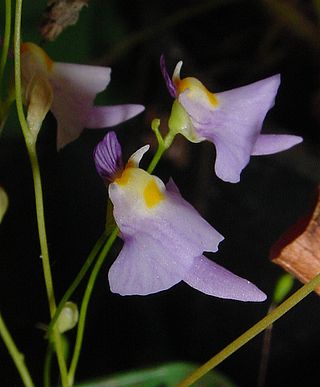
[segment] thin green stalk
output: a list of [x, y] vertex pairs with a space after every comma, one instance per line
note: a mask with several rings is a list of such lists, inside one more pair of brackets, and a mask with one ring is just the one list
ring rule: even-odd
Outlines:
[[2, 93], [2, 85], [4, 74], [5, 67], [7, 62], [9, 46], [10, 42], [11, 28], [11, 0], [5, 0], [5, 24], [4, 37], [2, 47], [2, 49], [0, 67], [0, 89]]
[[23, 383], [25, 387], [33, 387], [35, 386], [33, 382], [27, 367], [26, 367], [23, 354], [19, 352], [9, 332], [0, 313], [0, 334], [8, 350], [11, 357], [15, 364]]
[[51, 369], [53, 353], [53, 348], [51, 343], [49, 341], [45, 359], [43, 373], [43, 377], [44, 387], [50, 387], [51, 385], [51, 381], [50, 383], [51, 377]]
[[155, 168], [161, 158], [163, 154], [166, 150], [167, 148], [162, 145], [159, 145], [157, 150], [147, 170], [147, 172], [151, 174]]
[[97, 260], [97, 261], [91, 273], [85, 292], [82, 302], [81, 306], [79, 319], [76, 339], [74, 351], [68, 375], [70, 384], [71, 385], [73, 384], [76, 370], [80, 354], [83, 338], [86, 317], [88, 306], [95, 282], [99, 272], [106, 257], [118, 235], [119, 229], [116, 227], [112, 232], [109, 237]]
[[90, 253], [86, 261], [79, 272], [74, 280], [61, 299], [53, 317], [49, 325], [48, 330], [48, 337], [50, 337], [53, 328], [65, 304], [71, 297], [74, 292], [77, 288], [88, 271], [97, 255], [106, 241], [106, 235], [104, 231], [103, 233], [97, 241]]
[[291, 296], [271, 312], [248, 330], [227, 346], [221, 351], [191, 374], [185, 379], [179, 383], [177, 387], [186, 387], [190, 386], [211, 370], [243, 346], [249, 341], [260, 333], [280, 318], [309, 294], [317, 287], [320, 285], [320, 273], [312, 280], [303, 286]]
[[[35, 144], [35, 140], [28, 127], [25, 117], [23, 109], [21, 87], [20, 45], [21, 29], [22, 0], [16, 0], [15, 24], [14, 35], [15, 76], [16, 104], [20, 123], [25, 140], [31, 164], [34, 186], [36, 211], [41, 252], [42, 263], [47, 294], [50, 316], [53, 318], [56, 308], [50, 262], [49, 257], [47, 241], [45, 223], [43, 199], [42, 187], [40, 171]], [[54, 329], [53, 336], [57, 357], [60, 372], [62, 387], [68, 387], [67, 369], [63, 353], [61, 338], [57, 329]]]

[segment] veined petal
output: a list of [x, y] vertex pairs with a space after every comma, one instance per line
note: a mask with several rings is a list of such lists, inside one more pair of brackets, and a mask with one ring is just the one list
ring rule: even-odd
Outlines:
[[191, 117], [195, 130], [201, 138], [203, 137], [214, 143], [216, 147], [216, 159], [215, 170], [218, 177], [225, 181], [236, 182], [240, 181], [240, 174], [242, 170], [248, 163], [255, 144], [260, 133], [263, 121], [269, 109], [273, 106], [276, 93], [280, 83], [280, 76], [276, 75], [249, 85], [224, 92], [215, 94], [218, 102], [218, 106], [208, 109], [207, 104], [203, 104], [188, 97], [188, 89], [179, 96], [179, 101]]
[[177, 283], [181, 281], [182, 272], [187, 271], [176, 260], [169, 250], [165, 241], [161, 242], [142, 232], [136, 237], [126, 237], [124, 246], [116, 260], [110, 268], [108, 276], [111, 291], [123, 295], [146, 295], [168, 289]]
[[123, 170], [122, 153], [121, 147], [114, 132], [108, 132], [101, 142], [99, 142], [94, 151], [94, 159], [96, 168], [99, 174], [102, 178], [112, 182], [117, 177], [121, 174]]
[[102, 106], [92, 106], [90, 110], [88, 111], [88, 115], [84, 126], [87, 128], [98, 128], [111, 127], [128, 120], [144, 111], [145, 109], [144, 105], [134, 104], [122, 104], [124, 105]]
[[251, 155], [264, 155], [273, 154], [282, 151], [286, 150], [298, 144], [303, 141], [302, 137], [293, 135], [282, 135], [269, 134], [265, 135], [260, 135], [257, 139], [254, 145]]
[[163, 54], [162, 54], [160, 58], [160, 68], [164, 79], [167, 87], [170, 94], [173, 98], [176, 98], [176, 90], [174, 85], [168, 73], [165, 61], [165, 58]]
[[266, 295], [250, 282], [234, 274], [203, 256], [200, 256], [195, 258], [193, 263], [183, 280], [184, 281], [194, 288], [208, 295], [217, 297], [242, 301], [263, 301], [266, 299]]

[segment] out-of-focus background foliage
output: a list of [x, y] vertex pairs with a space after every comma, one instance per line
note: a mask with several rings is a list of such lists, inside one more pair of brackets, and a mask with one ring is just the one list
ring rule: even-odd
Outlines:
[[[274, 109], [268, 114], [264, 127], [265, 132], [298, 134], [304, 136], [304, 143], [287, 152], [268, 157], [254, 158], [243, 173], [241, 183], [234, 185], [219, 181], [213, 174], [214, 147], [206, 143], [191, 145], [179, 137], [155, 173], [165, 180], [173, 176], [182, 193], [225, 237], [220, 249], [212, 258], [234, 272], [249, 279], [271, 296], [274, 284], [283, 271], [268, 261], [270, 247], [286, 229], [310, 208], [320, 176], [319, 160], [320, 122], [319, 36], [320, 10], [319, 0], [246, 0], [202, 1], [90, 0], [89, 7], [83, 9], [77, 25], [66, 29], [54, 42], [42, 43], [45, 50], [56, 61], [112, 66], [112, 80], [107, 90], [97, 98], [97, 103], [144, 103], [147, 112], [116, 129], [126, 156], [147, 142], [154, 143], [149, 127], [152, 118], [161, 117], [164, 129], [172, 101], [167, 92], [159, 70], [159, 56], [164, 52], [170, 73], [179, 59], [184, 61], [182, 76], [197, 76], [212, 91], [220, 91], [249, 83], [280, 72], [282, 82]], [[119, 241], [101, 274], [90, 306], [83, 350], [78, 375], [81, 380], [129, 369], [153, 366], [165, 361], [187, 360], [202, 363], [263, 316], [270, 303], [248, 304], [211, 298], [181, 284], [165, 292], [147, 297], [123, 297], [110, 293], [107, 280], [107, 271], [121, 245]], [[49, 322], [40, 261], [30, 167], [13, 108], [0, 143], [0, 182], [10, 196], [10, 208], [1, 226], [0, 241], [0, 266], [1, 310], [39, 385], [45, 349], [44, 333], [38, 326]], [[104, 227], [106, 194], [104, 186], [94, 169], [92, 154], [94, 146], [103, 136], [105, 130], [87, 131], [80, 138], [57, 154], [55, 148], [55, 119], [49, 115], [37, 141], [44, 184], [49, 246], [57, 295], [61, 296], [77, 272]], [[320, 306], [318, 297], [314, 293], [274, 326], [266, 386], [315, 386], [318, 382], [318, 368]], [[239, 386], [256, 386], [262, 341], [259, 336], [217, 368], [226, 374]], [[28, 0], [23, 5], [23, 39], [40, 43], [39, 25], [46, 2]], [[20, 381], [4, 347], [0, 344], [0, 378], [2, 386], [20, 386]], [[0, 12], [2, 27], [4, 5], [1, 1]], [[78, 292], [73, 301], [81, 300]]]

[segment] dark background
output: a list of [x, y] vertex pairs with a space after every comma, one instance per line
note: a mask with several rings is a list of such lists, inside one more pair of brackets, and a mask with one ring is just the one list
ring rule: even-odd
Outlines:
[[[206, 142], [193, 146], [180, 137], [155, 172], [165, 181], [172, 175], [182, 193], [225, 238], [218, 253], [212, 256], [216, 261], [241, 276], [248, 278], [268, 294], [270, 300], [260, 304], [222, 300], [204, 295], [184, 284], [179, 284], [168, 291], [146, 297], [121, 297], [110, 292], [107, 280], [107, 271], [122, 244], [117, 244], [99, 277], [89, 308], [84, 344], [78, 371], [78, 379], [82, 380], [130, 369], [147, 367], [170, 361], [183, 360], [203, 363], [266, 314], [276, 281], [284, 271], [268, 261], [270, 248], [285, 230], [310, 208], [319, 179], [320, 101], [319, 76], [319, 29], [320, 11], [315, 1], [155, 1], [91, 0], [88, 7], [83, 10], [77, 25], [68, 29], [54, 42], [44, 44], [44, 48], [55, 61], [105, 65], [112, 67], [112, 81], [106, 92], [98, 97], [97, 103], [143, 103], [147, 111], [117, 129], [125, 156], [152, 140], [150, 128], [152, 118], [160, 117], [164, 126], [172, 104], [159, 70], [159, 56], [165, 53], [170, 73], [179, 59], [183, 60], [182, 76], [197, 76], [212, 91], [220, 91], [246, 84], [281, 72], [282, 82], [275, 106], [268, 115], [264, 125], [264, 132], [297, 134], [304, 137], [304, 143], [291, 150], [272, 156], [252, 158], [239, 184], [229, 184], [218, 180], [213, 174], [214, 147]], [[46, 345], [39, 323], [47, 323], [49, 319], [41, 265], [29, 162], [13, 109], [0, 143], [1, 183], [9, 195], [10, 207], [1, 227], [0, 240], [0, 257], [1, 311], [38, 384], [42, 384], [41, 374]], [[105, 130], [85, 131], [81, 138], [57, 153], [55, 147], [55, 119], [49, 114], [37, 142], [42, 172], [49, 247], [57, 297], [61, 296], [78, 271], [104, 227], [106, 198], [105, 187], [95, 171], [92, 158], [93, 147], [104, 136]], [[274, 325], [266, 386], [314, 386], [318, 384], [320, 316], [318, 295], [312, 294]], [[217, 370], [225, 373], [240, 387], [256, 386], [259, 367], [262, 339], [260, 335], [220, 365]], [[24, 1], [22, 38], [40, 43], [39, 26], [45, 1]], [[19, 386], [21, 382], [4, 346], [0, 344], [0, 378], [2, 386]], [[78, 303], [81, 299], [82, 289], [72, 298]]]

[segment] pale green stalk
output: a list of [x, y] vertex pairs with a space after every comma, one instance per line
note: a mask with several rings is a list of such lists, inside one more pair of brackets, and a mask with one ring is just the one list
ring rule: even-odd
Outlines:
[[70, 385], [73, 385], [76, 370], [81, 350], [84, 332], [86, 316], [89, 302], [98, 274], [106, 257], [118, 235], [119, 229], [116, 227], [112, 232], [107, 241], [99, 256], [95, 265], [91, 273], [84, 295], [81, 306], [78, 324], [77, 334], [74, 351], [70, 366], [69, 373], [68, 373]]
[[190, 386], [215, 367], [243, 346], [249, 341], [260, 333], [280, 318], [309, 294], [317, 287], [320, 285], [320, 273], [312, 280], [303, 286], [291, 296], [266, 316], [222, 350], [207, 362], [196, 370], [185, 379], [179, 383], [177, 387], [186, 387]]
[[2, 85], [4, 74], [5, 68], [7, 61], [9, 46], [10, 42], [11, 28], [11, 0], [5, 0], [5, 23], [4, 38], [3, 40], [2, 49], [0, 67], [0, 89], [2, 92]]
[[[56, 306], [48, 249], [45, 224], [43, 198], [40, 170], [36, 150], [34, 137], [29, 130], [24, 114], [21, 93], [20, 47], [21, 25], [22, 0], [16, 0], [15, 26], [14, 39], [15, 74], [16, 103], [17, 107], [18, 115], [22, 130], [25, 140], [31, 164], [34, 186], [38, 229], [41, 251], [41, 258], [43, 269], [49, 308], [51, 317], [55, 315]], [[68, 387], [67, 369], [64, 357], [60, 334], [57, 329], [53, 329], [53, 338], [59, 366], [61, 381], [63, 387]]]
[[53, 328], [66, 302], [70, 299], [72, 295], [79, 285], [91, 266], [98, 254], [102, 247], [106, 242], [106, 236], [105, 231], [97, 241], [84, 264], [74, 280], [65, 293], [60, 301], [55, 313], [49, 325], [48, 330], [48, 336], [50, 337]]
[[23, 355], [17, 348], [9, 332], [0, 313], [0, 334], [8, 350], [11, 357], [15, 364], [23, 383], [25, 387], [33, 387], [35, 386], [33, 382], [29, 372], [25, 364]]

